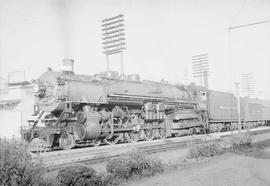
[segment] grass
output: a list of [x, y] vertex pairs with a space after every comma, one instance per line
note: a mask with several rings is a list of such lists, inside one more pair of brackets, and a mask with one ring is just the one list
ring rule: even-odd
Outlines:
[[188, 155], [186, 156], [186, 160], [191, 159], [200, 159], [207, 158], [215, 156], [220, 155], [226, 152], [235, 152], [241, 150], [248, 150], [252, 148], [252, 137], [249, 131], [245, 133], [238, 133], [231, 136], [229, 140], [229, 145], [225, 147], [221, 142], [205, 142], [195, 145], [191, 146], [189, 149]]
[[197, 159], [205, 157], [205, 158], [210, 157], [212, 157], [224, 153], [224, 149], [221, 147], [220, 143], [214, 142], [209, 142], [207, 143], [203, 143], [196, 145], [192, 146], [189, 150], [187, 157], [187, 159]]
[[51, 184], [43, 179], [44, 172], [45, 170], [40, 160], [36, 161], [32, 161], [31, 155], [29, 154], [25, 145], [22, 141], [2, 139], [0, 141], [0, 185], [18, 185], [22, 186], [35, 185], [49, 185]]

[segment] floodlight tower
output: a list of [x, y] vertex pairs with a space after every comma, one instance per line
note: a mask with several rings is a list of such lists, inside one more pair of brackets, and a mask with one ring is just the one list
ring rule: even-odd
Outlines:
[[119, 15], [112, 17], [107, 18], [103, 20], [102, 21], [102, 33], [103, 37], [102, 38], [103, 42], [102, 43], [104, 51], [102, 52], [106, 54], [107, 70], [110, 70], [109, 61], [109, 56], [115, 54], [120, 54], [120, 62], [121, 74], [124, 74], [123, 54], [123, 52], [124, 48], [125, 49], [126, 44], [125, 40], [127, 39], [123, 36], [125, 36], [124, 21], [124, 16], [123, 14], [119, 14]]
[[208, 89], [208, 83], [209, 69], [208, 58], [208, 54], [202, 54], [198, 55], [192, 56], [192, 63], [193, 77], [195, 78], [200, 76], [201, 86], [203, 81], [204, 83], [204, 87]]

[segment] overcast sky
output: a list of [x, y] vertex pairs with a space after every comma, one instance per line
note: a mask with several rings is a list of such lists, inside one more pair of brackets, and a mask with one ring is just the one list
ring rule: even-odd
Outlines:
[[[101, 39], [101, 19], [122, 13], [125, 17], [127, 45], [127, 49], [124, 53], [124, 66], [126, 74], [135, 73], [140, 74], [142, 78], [158, 81], [164, 78], [171, 82], [183, 82], [185, 68], [191, 81], [195, 81], [191, 75], [191, 56], [204, 53], [209, 54], [210, 74], [209, 85], [211, 89], [232, 91], [234, 82], [239, 80], [239, 73], [254, 72], [257, 90], [270, 94], [270, 23], [234, 30], [229, 33], [228, 27], [266, 20], [270, 20], [270, 0], [191, 0], [187, 1], [175, 0], [73, 0], [0, 0], [0, 76], [7, 79], [7, 72], [25, 69], [27, 80], [35, 79], [50, 66], [54, 69], [57, 69], [63, 58], [71, 58], [75, 60], [75, 72], [82, 74], [95, 74], [106, 69], [106, 58], [102, 52]], [[111, 68], [119, 71], [119, 56], [115, 55], [111, 59]]]

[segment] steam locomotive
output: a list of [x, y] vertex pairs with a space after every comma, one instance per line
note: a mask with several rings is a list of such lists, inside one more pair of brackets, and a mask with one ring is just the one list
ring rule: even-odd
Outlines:
[[[33, 81], [33, 89], [35, 101], [35, 110], [34, 119], [29, 120], [29, 126], [21, 130], [22, 136], [24, 139], [30, 142], [29, 146], [32, 151], [50, 150], [55, 148], [70, 149], [79, 146], [97, 146], [101, 144], [115, 144], [119, 142], [127, 142], [131, 143], [141, 140], [151, 140], [184, 135], [197, 134], [208, 132], [215, 132], [225, 130], [232, 130], [236, 127], [237, 119], [236, 99], [233, 95], [228, 93], [208, 90], [203, 87], [192, 85], [185, 86], [181, 85], [172, 85], [165, 82], [141, 81], [139, 76], [135, 74], [124, 76], [113, 71], [109, 71], [92, 76], [75, 74], [72, 68], [66, 68], [61, 71], [54, 71], [50, 69], [42, 74], [39, 79]], [[246, 98], [241, 98], [241, 116], [242, 122], [253, 126], [269, 124], [270, 118], [270, 101], [257, 100]], [[73, 67], [73, 60], [64, 60], [64, 64]]]

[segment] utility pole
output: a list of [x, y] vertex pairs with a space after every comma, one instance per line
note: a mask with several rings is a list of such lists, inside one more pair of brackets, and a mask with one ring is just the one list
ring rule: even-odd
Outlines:
[[249, 108], [249, 98], [254, 95], [255, 91], [255, 87], [254, 76], [252, 72], [250, 73], [241, 74], [241, 83], [242, 91], [246, 93], [247, 93], [247, 100], [245, 104], [245, 110], [246, 110], [245, 114], [244, 125], [247, 126], [247, 122], [249, 121], [249, 116], [248, 112]]
[[238, 128], [240, 134], [241, 132], [241, 117], [240, 112], [241, 114], [240, 107], [240, 103], [239, 88], [239, 83], [235, 83], [236, 89], [237, 104], [237, 108], [238, 120]]
[[203, 73], [204, 79], [204, 86], [208, 91], [208, 71], [204, 71], [204, 75]]

